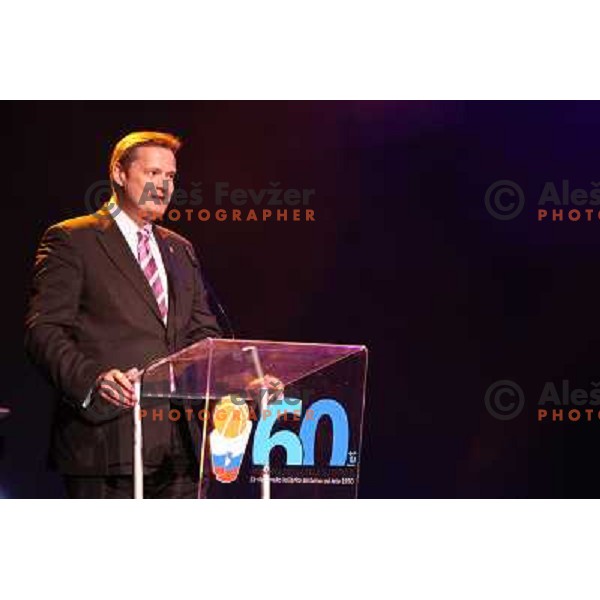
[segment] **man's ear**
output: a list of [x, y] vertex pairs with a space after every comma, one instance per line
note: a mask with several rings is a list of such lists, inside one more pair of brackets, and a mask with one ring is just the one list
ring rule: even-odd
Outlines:
[[120, 187], [124, 187], [124, 185], [126, 178], [126, 174], [120, 163], [117, 162], [113, 167], [112, 174], [113, 179]]

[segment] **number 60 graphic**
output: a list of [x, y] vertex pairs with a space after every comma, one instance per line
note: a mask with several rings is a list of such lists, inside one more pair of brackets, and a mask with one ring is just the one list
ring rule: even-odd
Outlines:
[[274, 414], [265, 414], [258, 423], [254, 438], [252, 457], [252, 462], [256, 465], [262, 466], [266, 465], [272, 448], [279, 445], [286, 450], [286, 466], [314, 466], [315, 443], [317, 428], [323, 416], [327, 416], [332, 422], [332, 445], [329, 466], [344, 466], [348, 455], [349, 437], [349, 426], [347, 414], [342, 405], [336, 400], [327, 398], [321, 399], [313, 403], [310, 407], [311, 417], [305, 415], [298, 435], [288, 430], [280, 430], [272, 435], [272, 430], [278, 418], [282, 412], [290, 414], [302, 412], [302, 400], [294, 398], [283, 398], [284, 410]]

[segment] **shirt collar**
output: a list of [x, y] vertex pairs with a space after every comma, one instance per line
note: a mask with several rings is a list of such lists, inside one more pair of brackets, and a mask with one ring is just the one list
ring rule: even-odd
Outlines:
[[[137, 235], [142, 229], [125, 211], [117, 207], [115, 207], [110, 213], [121, 230], [127, 237], [137, 239]], [[148, 224], [146, 227], [152, 235], [152, 225]]]

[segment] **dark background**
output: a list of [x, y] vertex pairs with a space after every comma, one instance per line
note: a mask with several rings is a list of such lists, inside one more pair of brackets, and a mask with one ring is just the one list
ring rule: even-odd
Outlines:
[[[179, 158], [179, 187], [202, 181], [206, 208], [213, 209], [211, 187], [219, 180], [236, 187], [260, 189], [281, 181], [281, 188], [314, 188], [315, 223], [179, 222], [171, 226], [194, 242], [206, 275], [226, 307], [238, 337], [366, 344], [370, 355], [360, 493], [362, 497], [570, 497], [598, 496], [597, 458], [599, 422], [537, 422], [537, 401], [545, 382], [568, 378], [572, 386], [591, 390], [591, 382], [600, 381], [598, 309], [600, 296], [597, 270], [600, 221], [551, 223], [536, 221], [536, 202], [546, 181], [589, 190], [599, 178], [600, 103], [593, 102], [5, 102], [1, 158], [4, 226], [2, 235], [4, 336], [0, 404], [12, 408], [12, 416], [0, 424], [0, 488], [7, 497], [55, 497], [63, 494], [59, 478], [45, 467], [51, 411], [49, 389], [23, 355], [23, 321], [28, 284], [35, 247], [47, 225], [90, 211], [83, 199], [93, 182], [106, 179], [109, 153], [117, 139], [136, 129], [168, 130], [185, 138]], [[516, 381], [525, 392], [525, 410], [512, 421], [494, 420], [483, 403], [487, 387], [499, 379]], [[526, 199], [524, 211], [512, 221], [495, 220], [487, 211], [483, 199], [489, 185], [506, 178], [521, 185]]]

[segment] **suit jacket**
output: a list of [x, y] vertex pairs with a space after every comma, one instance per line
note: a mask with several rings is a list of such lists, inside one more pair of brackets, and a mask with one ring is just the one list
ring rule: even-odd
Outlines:
[[[208, 305], [205, 291], [192, 244], [186, 239], [163, 227], [155, 225], [154, 231], [168, 277], [169, 309], [166, 328], [163, 322], [152, 290], [117, 225], [105, 205], [97, 213], [68, 220], [51, 226], [44, 234], [37, 251], [26, 320], [25, 348], [30, 358], [44, 373], [60, 394], [55, 415], [51, 440], [50, 459], [63, 473], [104, 475], [132, 473], [132, 418], [130, 409], [115, 409], [96, 394], [90, 407], [83, 409], [82, 404], [99, 374], [113, 367], [125, 371], [133, 367], [143, 368], [147, 364], [204, 338], [221, 336], [218, 324]], [[144, 419], [144, 462], [147, 470], [159, 465], [168, 451], [172, 424], [165, 413], [163, 421]], [[152, 406], [168, 410], [170, 403], [166, 400]]]

